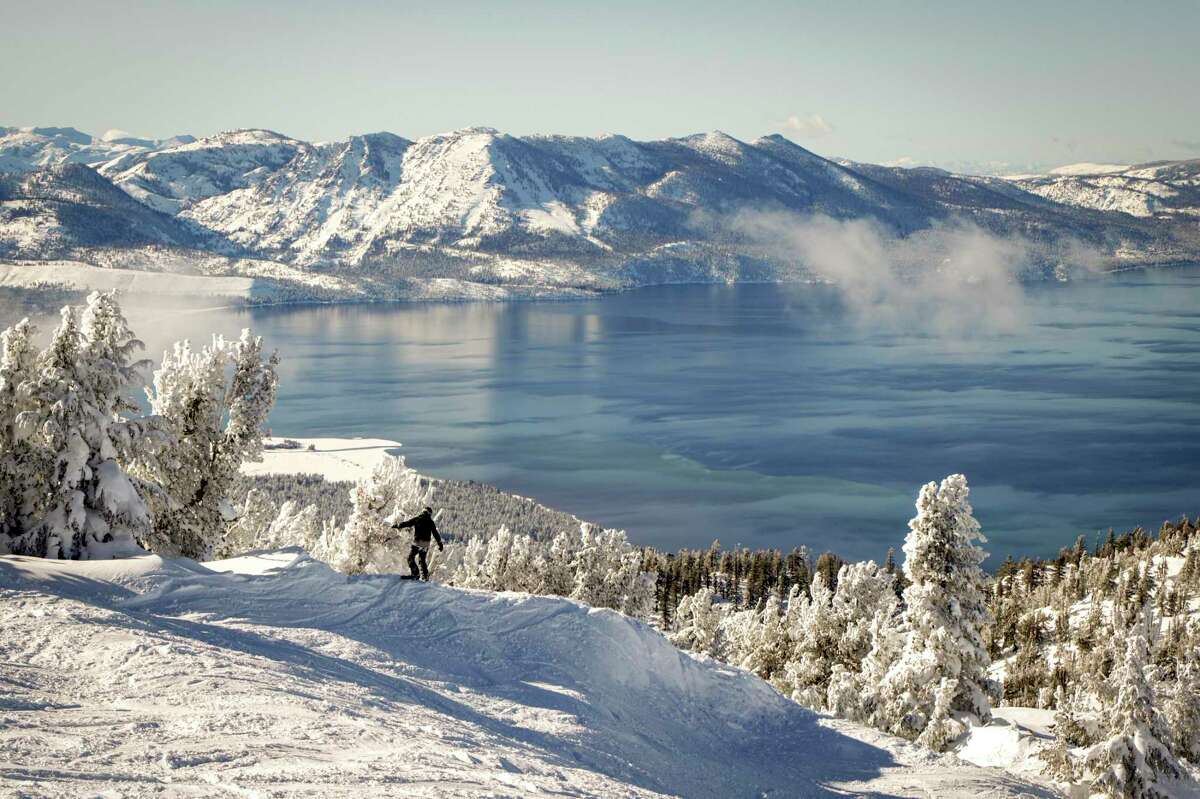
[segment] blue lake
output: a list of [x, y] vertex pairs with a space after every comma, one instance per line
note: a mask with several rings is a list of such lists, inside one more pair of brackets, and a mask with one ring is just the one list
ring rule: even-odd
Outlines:
[[1004, 330], [932, 331], [918, 319], [878, 321], [846, 311], [830, 289], [806, 285], [671, 286], [578, 302], [310, 306], [200, 312], [131, 307], [130, 317], [156, 360], [171, 338], [255, 328], [283, 357], [281, 394], [271, 422], [277, 435], [386, 437], [402, 441], [409, 463], [432, 475], [483, 481], [629, 532], [633, 541], [670, 548], [710, 544], [829, 549], [851, 558], [879, 557], [902, 542], [919, 485], [955, 471], [964, 471], [995, 562], [1008, 553], [1050, 555], [1079, 535], [1146, 525], [1200, 511], [1200, 268], [1176, 268], [1131, 273], [1081, 282], [1027, 286]]

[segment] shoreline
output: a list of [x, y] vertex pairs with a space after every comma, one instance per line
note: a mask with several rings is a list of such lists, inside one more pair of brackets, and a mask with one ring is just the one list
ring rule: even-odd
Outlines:
[[[248, 275], [210, 275], [147, 271], [97, 266], [86, 262], [63, 259], [37, 262], [0, 260], [0, 292], [8, 290], [39, 295], [53, 292], [84, 295], [96, 290], [116, 290], [124, 296], [179, 300], [212, 298], [217, 304], [185, 309], [191, 312], [333, 305], [371, 305], [421, 303], [454, 304], [541, 302], [584, 302], [639, 290], [671, 286], [804, 285], [832, 285], [827, 281], [811, 277], [733, 280], [686, 280], [653, 282], [595, 288], [528, 284], [501, 284], [438, 278], [423, 283], [424, 292], [416, 291], [404, 296], [305, 296], [305, 287], [319, 291], [320, 286], [303, 286], [273, 278]], [[1200, 261], [1174, 259], [1124, 265], [1086, 272], [1067, 280], [1019, 278], [1014, 281], [1025, 286], [1083, 281], [1139, 271], [1200, 267]], [[18, 274], [27, 270], [39, 272], [54, 270], [57, 274]], [[313, 272], [314, 279], [324, 276]], [[438, 289], [449, 289], [440, 295]]]

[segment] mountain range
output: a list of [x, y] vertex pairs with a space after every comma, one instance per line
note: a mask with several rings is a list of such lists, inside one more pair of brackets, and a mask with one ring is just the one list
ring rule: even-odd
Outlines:
[[597, 290], [655, 283], [777, 279], [803, 273], [804, 266], [725, 222], [747, 212], [869, 220], [897, 238], [941, 225], [969, 223], [999, 236], [1017, 235], [1044, 248], [1044, 262], [1030, 265], [1035, 272], [1061, 258], [1062, 242], [1079, 242], [1114, 267], [1200, 258], [1200, 160], [1101, 169], [1108, 171], [999, 178], [958, 175], [932, 168], [889, 167], [821, 157], [776, 134], [745, 143], [719, 132], [642, 143], [623, 137], [513, 136], [487, 128], [471, 128], [412, 141], [389, 133], [366, 134], [331, 143], [311, 143], [266, 130], [238, 130], [201, 138], [142, 139], [124, 136], [97, 138], [70, 128], [0, 128], [0, 259], [12, 262], [63, 260], [154, 271], [251, 274], [276, 265], [294, 280], [322, 276], [377, 290], [415, 281], [446, 279], [474, 284]]

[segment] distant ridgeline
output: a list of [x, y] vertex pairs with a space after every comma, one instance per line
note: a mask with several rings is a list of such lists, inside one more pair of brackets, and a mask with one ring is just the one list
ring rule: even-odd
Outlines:
[[485, 128], [470, 128], [411, 141], [385, 132], [317, 145], [267, 130], [235, 130], [201, 138], [101, 140], [68, 128], [0, 128], [0, 259], [31, 261], [63, 260], [149, 272], [250, 277], [262, 283], [273, 300], [421, 296], [488, 285], [496, 296], [519, 289], [591, 292], [665, 283], [764, 280], [810, 276], [784, 230], [804, 219], [863, 220], [886, 236], [918, 236], [958, 226], [1025, 244], [1029, 277], [1057, 275], [1085, 250], [1089, 266], [1124, 266], [1200, 259], [1200, 236], [1193, 221], [1200, 212], [1200, 160], [1131, 166], [1119, 172], [1003, 178], [957, 175], [933, 168], [904, 169], [823, 158], [776, 134], [745, 142], [719, 132], [642, 143], [625, 137], [513, 136]]

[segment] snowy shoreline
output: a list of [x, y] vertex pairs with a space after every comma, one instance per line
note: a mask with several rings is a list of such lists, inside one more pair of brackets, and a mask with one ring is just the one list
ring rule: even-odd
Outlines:
[[[114, 289], [131, 296], [211, 301], [219, 304], [204, 309], [255, 308], [315, 305], [369, 305], [391, 303], [468, 303], [481, 302], [586, 301], [638, 290], [665, 286], [776, 285], [816, 285], [828, 282], [810, 277], [763, 279], [705, 279], [634, 282], [625, 285], [589, 286], [490, 283], [447, 278], [424, 279], [382, 287], [347, 283], [342, 277], [287, 268], [290, 274], [286, 277], [262, 274], [191, 274], [104, 267], [80, 261], [0, 261], [0, 288], [31, 292], [85, 292]], [[1111, 266], [1096, 272], [1096, 276], [1116, 275], [1133, 271], [1198, 267], [1200, 263], [1173, 259]], [[1050, 278], [1026, 277], [1019, 281], [1031, 285], [1054, 281]]]
[[[335, 438], [329, 437], [313, 438], [281, 437], [264, 438], [263, 461], [243, 463], [242, 473], [249, 476], [276, 474], [317, 474], [330, 481], [352, 481], [369, 476], [373, 468], [384, 456], [401, 454], [402, 444], [392, 440], [369, 438]], [[298, 446], [286, 446], [287, 442], [295, 442]]]

